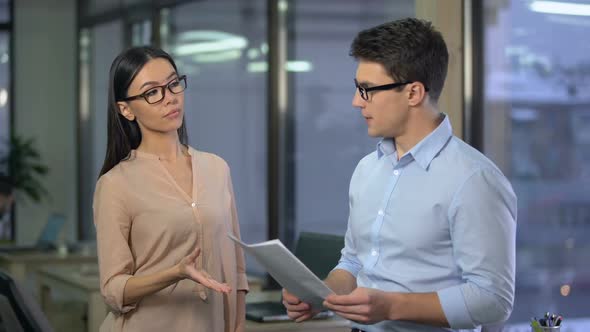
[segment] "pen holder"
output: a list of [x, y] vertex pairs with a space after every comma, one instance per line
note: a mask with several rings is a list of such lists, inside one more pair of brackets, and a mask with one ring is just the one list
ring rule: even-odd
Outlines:
[[554, 326], [548, 327], [544, 326], [540, 326], [534, 327], [536, 326], [531, 326], [531, 332], [560, 332], [560, 330], [561, 326]]

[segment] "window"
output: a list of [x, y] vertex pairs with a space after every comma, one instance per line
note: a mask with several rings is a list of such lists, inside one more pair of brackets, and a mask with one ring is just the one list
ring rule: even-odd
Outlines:
[[0, 24], [10, 23], [11, 21], [11, 0], [0, 0]]
[[103, 163], [106, 152], [107, 132], [107, 94], [109, 73], [111, 62], [123, 49], [123, 24], [119, 19], [110, 22], [99, 24], [87, 29], [82, 30], [80, 37], [80, 128], [79, 132], [80, 142], [80, 153], [79, 164], [81, 176], [80, 187], [81, 196], [80, 205], [80, 213], [82, 222], [79, 226], [82, 239], [95, 239], [92, 210], [92, 201], [95, 185]]
[[[569, 318], [588, 317], [587, 300], [590, 293], [590, 270], [586, 261], [590, 254], [590, 243], [586, 240], [590, 234], [590, 65], [587, 55], [590, 51], [590, 44], [585, 42], [590, 20], [590, 16], [582, 16], [590, 11], [590, 4], [586, 1], [551, 2], [514, 0], [501, 2], [485, 0], [484, 68], [483, 151], [495, 161], [510, 180], [518, 197], [518, 210], [516, 299], [511, 322], [525, 322], [548, 311], [558, 312]], [[572, 12], [572, 5], [580, 6]]]
[[[267, 228], [267, 147], [267, 108], [266, 104], [267, 76], [265, 72], [267, 47], [266, 40], [266, 0], [247, 1], [228, 0], [189, 3], [163, 11], [161, 21], [163, 25], [161, 39], [163, 47], [174, 56], [180, 72], [188, 77], [188, 87], [185, 93], [185, 117], [190, 145], [197, 149], [217, 154], [227, 161], [231, 170], [243, 241], [252, 243], [266, 240]], [[255, 261], [247, 257], [249, 270], [257, 269]]]
[[348, 191], [350, 178], [358, 162], [366, 155], [374, 151], [378, 141], [367, 136], [367, 127], [360, 114], [351, 104], [355, 89], [353, 81], [357, 63], [348, 55], [352, 40], [359, 31], [398, 18], [415, 16], [415, 1], [349, 1], [343, 2], [338, 0], [324, 1], [301, 0], [293, 2], [295, 13], [294, 53], [287, 66], [294, 75], [295, 106], [294, 119], [294, 132], [295, 148], [292, 157], [294, 161], [295, 207], [296, 230], [340, 234], [345, 234], [348, 217]]
[[[12, 63], [11, 54], [12, 56], [11, 43], [12, 23], [11, 0], [0, 0], [0, 156], [4, 156], [8, 151], [8, 143], [11, 133], [11, 124], [12, 86], [11, 88], [12, 76]], [[10, 214], [5, 214], [0, 220], [0, 241], [5, 240], [12, 240], [14, 236], [14, 232], [13, 221]], [[0, 168], [0, 172], [4, 173], [8, 170]]]
[[10, 112], [10, 86], [11, 80], [10, 35], [10, 31], [0, 31], [0, 143], [0, 155], [2, 155], [6, 148], [5, 144], [10, 135], [10, 125], [11, 121]]

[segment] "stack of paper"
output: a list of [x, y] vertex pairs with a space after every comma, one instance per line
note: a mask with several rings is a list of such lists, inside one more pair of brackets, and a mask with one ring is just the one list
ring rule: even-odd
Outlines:
[[326, 285], [312, 272], [277, 239], [250, 245], [246, 244], [230, 234], [227, 235], [248, 253], [255, 257], [257, 260], [279, 284], [304, 302], [309, 303], [313, 309], [321, 310], [323, 299], [334, 292]]

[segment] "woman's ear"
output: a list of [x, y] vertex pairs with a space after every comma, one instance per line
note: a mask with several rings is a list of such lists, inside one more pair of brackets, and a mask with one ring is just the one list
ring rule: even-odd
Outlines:
[[117, 104], [119, 109], [119, 113], [128, 120], [130, 121], [134, 121], [135, 120], [135, 116], [129, 106], [127, 102], [118, 102]]

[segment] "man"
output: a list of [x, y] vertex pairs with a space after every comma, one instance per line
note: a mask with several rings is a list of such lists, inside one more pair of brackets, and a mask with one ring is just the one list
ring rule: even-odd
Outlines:
[[[448, 54], [442, 35], [428, 22], [411, 18], [388, 23], [360, 32], [352, 43], [351, 54], [358, 62], [353, 102], [367, 122], [369, 136], [382, 138], [375, 151], [362, 159], [355, 170], [350, 183], [349, 198], [350, 215], [341, 260], [325, 280], [326, 284], [336, 293], [326, 298], [324, 306], [354, 323], [353, 331], [442, 331], [470, 329], [507, 320], [512, 310], [514, 295], [516, 213], [516, 198], [510, 184], [497, 167], [483, 155], [453, 135], [450, 120], [436, 108], [447, 72]], [[299, 322], [310, 318], [314, 315], [309, 306], [284, 289], [283, 301], [291, 318]]]
[[10, 178], [0, 173], [0, 220], [4, 214], [9, 208], [13, 202], [12, 187], [11, 183]]

